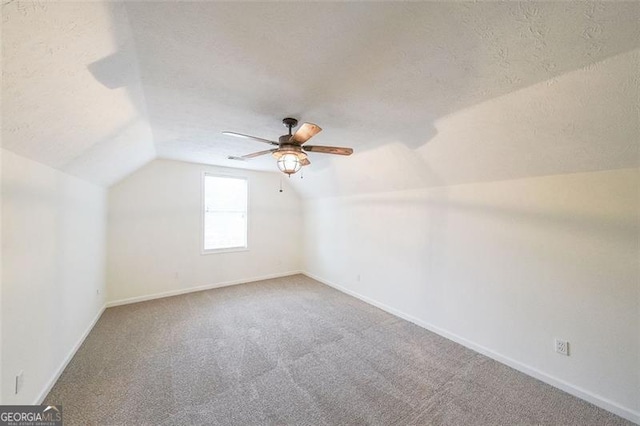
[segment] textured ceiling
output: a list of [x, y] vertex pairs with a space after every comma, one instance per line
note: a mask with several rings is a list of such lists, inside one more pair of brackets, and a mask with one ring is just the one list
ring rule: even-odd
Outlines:
[[[111, 184], [155, 157], [155, 149], [146, 111], [146, 106], [138, 74], [137, 61], [125, 9], [122, 5], [69, 3], [4, 1], [2, 9], [2, 147], [24, 156], [100, 184]], [[98, 82], [88, 68], [112, 54], [118, 54], [127, 65], [128, 79], [122, 87], [110, 88]]]
[[275, 170], [275, 162], [269, 156], [241, 164], [225, 158], [264, 149], [268, 146], [220, 135], [224, 129], [275, 139], [285, 131], [279, 121], [286, 115], [319, 124], [325, 130], [312, 140], [316, 144], [352, 146], [357, 153], [348, 158], [311, 154], [312, 166], [305, 168], [305, 180], [291, 179], [303, 195], [317, 196], [400, 189], [639, 166], [638, 73], [640, 62], [640, 2], [466, 3], [243, 3], [179, 2], [73, 3], [14, 2], [3, 5], [3, 148], [103, 184], [113, 183], [155, 156], [236, 167]]

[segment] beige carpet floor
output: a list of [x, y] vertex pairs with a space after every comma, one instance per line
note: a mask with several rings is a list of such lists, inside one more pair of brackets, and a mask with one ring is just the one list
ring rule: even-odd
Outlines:
[[289, 424], [302, 425], [474, 425], [558, 424], [567, 425], [614, 425], [631, 424], [616, 416], [441, 337], [301, 275], [199, 292], [107, 309], [47, 397], [46, 404], [62, 404], [66, 424], [197, 425], [205, 424], [238, 425]]

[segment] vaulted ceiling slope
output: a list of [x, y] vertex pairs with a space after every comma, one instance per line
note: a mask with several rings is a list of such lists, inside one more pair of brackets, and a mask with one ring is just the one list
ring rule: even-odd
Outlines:
[[285, 131], [279, 121], [286, 115], [317, 123], [325, 130], [313, 139], [316, 144], [352, 146], [357, 152], [348, 158], [313, 155], [302, 180], [291, 178], [303, 196], [320, 196], [391, 190], [638, 166], [640, 134], [638, 112], [640, 49], [640, 2], [375, 3], [99, 2], [73, 3], [5, 1], [3, 5], [3, 114], [2, 145], [6, 149], [101, 184], [110, 185], [155, 157], [273, 171], [276, 163], [269, 156], [241, 164], [225, 158], [266, 148], [258, 143], [230, 138], [220, 133], [229, 130], [275, 139]]
[[124, 7], [117, 4], [69, 2], [41, 2], [5, 1], [2, 7], [2, 147], [21, 155], [100, 184], [109, 185], [156, 157], [131, 30]]

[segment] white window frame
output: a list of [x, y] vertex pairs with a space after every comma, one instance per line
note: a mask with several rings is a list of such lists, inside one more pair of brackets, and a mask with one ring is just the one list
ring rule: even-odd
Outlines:
[[[228, 174], [224, 174], [207, 172], [203, 172], [201, 179], [201, 193], [200, 212], [201, 216], [200, 227], [200, 249], [201, 255], [227, 253], [249, 251], [250, 231], [250, 219], [251, 215], [250, 210], [250, 181], [247, 176], [243, 176]], [[213, 249], [205, 249], [205, 181], [207, 176], [213, 177], [241, 179], [246, 181], [247, 189], [247, 213], [246, 246], [242, 247], [236, 247]]]

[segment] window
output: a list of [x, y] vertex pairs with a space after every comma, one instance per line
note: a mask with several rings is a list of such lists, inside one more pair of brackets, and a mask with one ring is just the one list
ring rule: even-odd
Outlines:
[[209, 175], [205, 173], [204, 177], [203, 216], [203, 247], [204, 251], [216, 251], [232, 249], [247, 249], [248, 183], [246, 178], [241, 178]]

